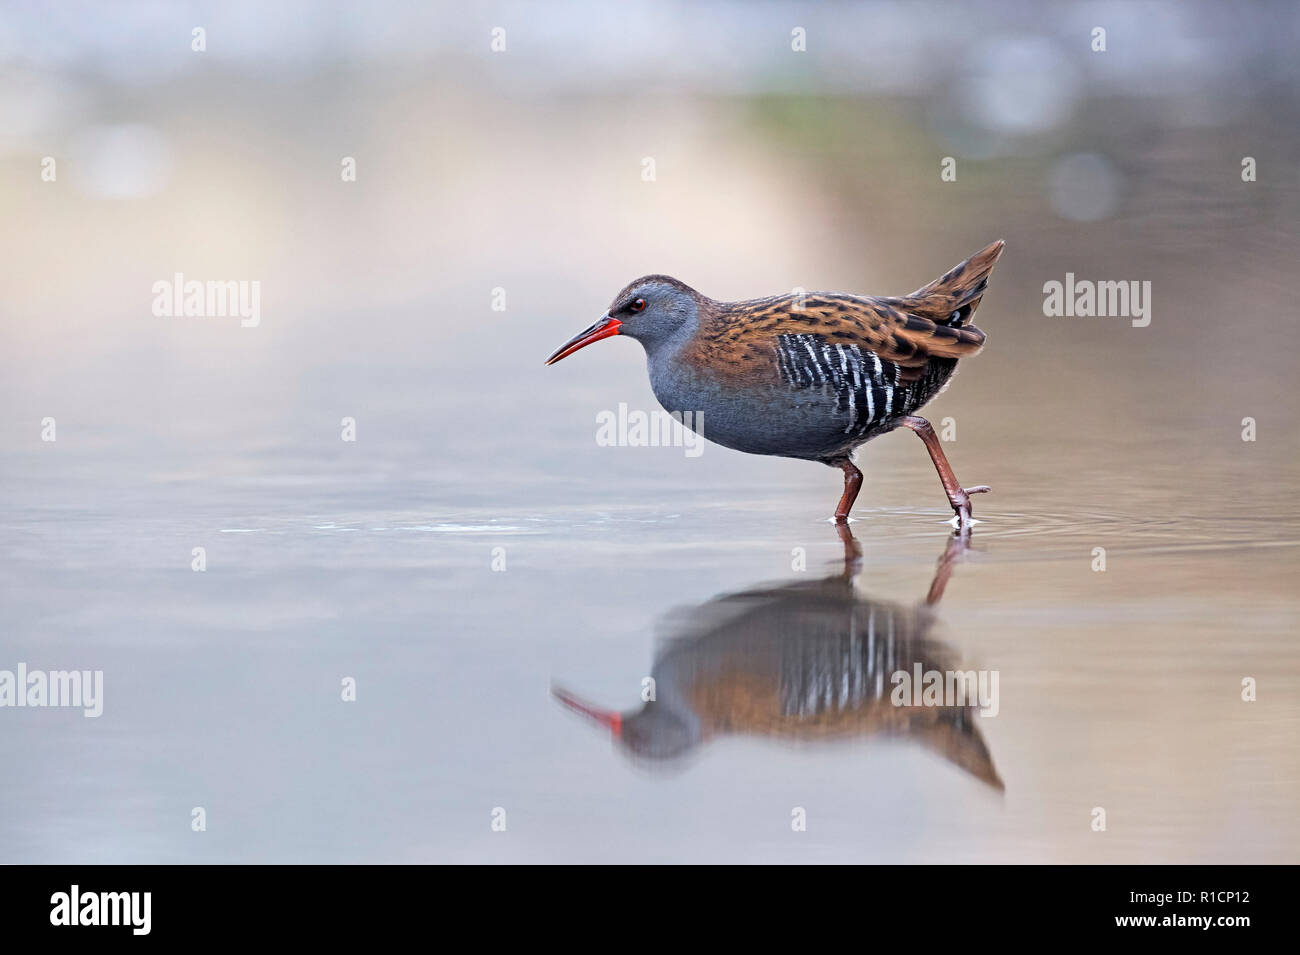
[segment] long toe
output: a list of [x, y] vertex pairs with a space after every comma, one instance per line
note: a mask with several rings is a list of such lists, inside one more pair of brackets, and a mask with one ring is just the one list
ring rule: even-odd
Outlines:
[[970, 496], [979, 493], [987, 493], [992, 489], [988, 486], [981, 485], [960, 489], [957, 495], [950, 499], [951, 506], [956, 514], [959, 528], [965, 529], [970, 527], [973, 521], [973, 511]]

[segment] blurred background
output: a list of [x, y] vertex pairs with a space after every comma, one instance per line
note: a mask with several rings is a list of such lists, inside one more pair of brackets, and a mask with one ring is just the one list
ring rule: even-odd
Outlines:
[[[0, 861], [1297, 861], [1300, 703], [1295, 295], [1300, 199], [1300, 10], [1288, 3], [485, 3], [73, 3], [0, 5], [0, 405], [3, 625], [0, 667], [103, 668], [106, 713], [0, 710]], [[937, 612], [947, 651], [1001, 674], [1002, 710], [980, 726], [1006, 791], [996, 793], [919, 746], [873, 738], [807, 746], [731, 734], [668, 775], [626, 759], [548, 694], [553, 679], [609, 706], [634, 707], [664, 617], [761, 584], [834, 574], [843, 548], [828, 524], [841, 478], [810, 463], [668, 448], [601, 448], [594, 439], [601, 410], [655, 408], [639, 346], [616, 338], [550, 369], [541, 363], [637, 275], [664, 271], [721, 300], [807, 288], [902, 295], [999, 237], [1009, 243], [978, 314], [990, 342], [926, 412], [956, 428], [948, 453], [962, 481], [994, 486], [975, 506], [981, 522]], [[947, 505], [920, 442], [892, 434], [862, 450], [862, 592], [895, 606], [920, 601], [945, 550]], [[186, 279], [260, 282], [262, 320], [155, 316], [153, 283]], [[1077, 279], [1151, 282], [1151, 319], [1046, 317], [1043, 286]], [[808, 832], [790, 832], [791, 806], [809, 810]], [[339, 701], [340, 679], [358, 680], [357, 702]], [[208, 809], [208, 832], [190, 831], [194, 806]], [[1244, 677], [1258, 680], [1258, 701], [1240, 700]], [[1108, 808], [1107, 832], [1089, 827], [1096, 806]], [[510, 814], [506, 833], [489, 828], [495, 807]], [[206, 548], [207, 571], [191, 571], [192, 548]]]

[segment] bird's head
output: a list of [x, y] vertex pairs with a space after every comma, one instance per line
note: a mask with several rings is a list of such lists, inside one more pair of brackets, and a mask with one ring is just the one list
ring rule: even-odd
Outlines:
[[624, 753], [635, 760], [647, 763], [660, 763], [671, 762], [689, 753], [703, 741], [698, 726], [694, 727], [669, 708], [657, 703], [648, 703], [639, 711], [625, 713], [599, 708], [558, 687], [552, 687], [552, 695], [570, 710], [607, 729], [618, 746]]
[[650, 275], [638, 279], [628, 285], [615, 297], [606, 313], [587, 329], [572, 338], [553, 353], [545, 364], [552, 364], [596, 341], [616, 335], [623, 335], [639, 340], [648, 351], [679, 333], [695, 327], [703, 297], [684, 283], [665, 275]]

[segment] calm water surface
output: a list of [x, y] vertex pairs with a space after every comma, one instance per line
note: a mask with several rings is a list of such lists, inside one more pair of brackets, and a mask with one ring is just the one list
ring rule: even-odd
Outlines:
[[[691, 460], [678, 449], [594, 448], [594, 418], [531, 441], [521, 428], [500, 467], [496, 442], [446, 428], [447, 466], [397, 440], [366, 457], [257, 450], [161, 473], [168, 450], [55, 451], [9, 482], [6, 573], [10, 663], [105, 670], [105, 715], [91, 720], [71, 710], [7, 710], [1, 745], [4, 861], [856, 860], [861, 861], [1295, 861], [1300, 682], [1295, 581], [1300, 525], [1284, 493], [1233, 494], [1257, 462], [1205, 463], [1205, 482], [1189, 487], [1173, 455], [1134, 456], [1132, 442], [1095, 429], [1083, 456], [1064, 441], [1017, 456], [978, 447], [975, 417], [950, 454], [963, 481], [992, 483], [967, 548], [953, 542], [939, 486], [918, 440], [896, 433], [866, 448], [868, 481], [853, 526], [863, 557], [848, 579], [841, 541], [824, 517], [838, 494], [836, 473], [814, 465], [747, 458], [714, 448]], [[947, 661], [1000, 674], [998, 715], [938, 714], [925, 725], [898, 726], [869, 699], [885, 664], [845, 644], [851, 625], [859, 637], [890, 641], [891, 663]], [[630, 718], [651, 674], [662, 698], [691, 696], [709, 726], [660, 729], [636, 749], [552, 696], [553, 685]], [[789, 732], [772, 713], [833, 709], [822, 693], [853, 698], [818, 731]], [[444, 475], [476, 462], [483, 472], [455, 501]], [[1135, 471], [1089, 469], [1087, 456], [1128, 462]], [[207, 548], [207, 572], [190, 571], [192, 547]], [[192, 807], [206, 808], [208, 831], [190, 832]], [[357, 701], [340, 702], [342, 678], [357, 679]], [[1258, 682], [1258, 701], [1241, 701], [1242, 678]], [[1107, 810], [1107, 831], [1090, 830], [1094, 806]], [[807, 811], [807, 832], [791, 831], [794, 808]], [[506, 832], [490, 828], [495, 808], [506, 809]], [[564, 422], [561, 397], [539, 399]], [[927, 607], [937, 574], [947, 581]]]

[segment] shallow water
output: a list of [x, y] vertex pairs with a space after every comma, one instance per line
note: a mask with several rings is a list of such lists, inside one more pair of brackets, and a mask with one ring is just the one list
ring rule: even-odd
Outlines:
[[[291, 472], [247, 458], [237, 479], [143, 478], [85, 496], [86, 478], [40, 462], [41, 479], [7, 489], [18, 508], [6, 527], [10, 656], [33, 667], [104, 669], [105, 715], [93, 720], [69, 710], [8, 710], [0, 754], [5, 761], [3, 841], [6, 861], [493, 860], [1257, 861], [1295, 859], [1300, 675], [1294, 581], [1300, 526], [1275, 500], [1209, 502], [1202, 512], [1169, 512], [1165, 494], [1134, 488], [1120, 502], [1028, 484], [1016, 468], [964, 444], [950, 453], [959, 474], [992, 483], [967, 548], [952, 549], [941, 492], [919, 442], [892, 434], [866, 449], [868, 481], [853, 528], [863, 553], [854, 581], [859, 604], [910, 620], [947, 553], [952, 574], [926, 637], [963, 665], [1000, 673], [998, 715], [973, 718], [1003, 790], [981, 780], [923, 733], [885, 733], [871, 718], [828, 738], [774, 734], [742, 719], [669, 759], [632, 758], [603, 728], [563, 707], [550, 691], [557, 684], [598, 705], [633, 712], [664, 648], [712, 626], [720, 596], [807, 586], [844, 574], [844, 546], [821, 515], [837, 497], [836, 473], [810, 464], [756, 461], [716, 449], [690, 461], [674, 449], [600, 448], [609, 469], [554, 467], [566, 479], [543, 494], [506, 468], [485, 473], [502, 506], [441, 507], [423, 480], [357, 471], [326, 478], [338, 460], [296, 461]], [[786, 616], [752, 636], [755, 659], [773, 639], [795, 645], [836, 624], [834, 599], [820, 617]], [[191, 547], [207, 547], [207, 572], [189, 569]], [[192, 807], [207, 809], [208, 831], [190, 832]], [[341, 678], [357, 679], [357, 701], [340, 702]], [[1258, 681], [1258, 702], [1241, 702], [1244, 676]], [[1107, 831], [1090, 830], [1094, 806], [1107, 809]], [[794, 808], [807, 811], [807, 832], [791, 831]], [[506, 832], [490, 828], [495, 808], [506, 809]], [[1106, 548], [1106, 571], [1093, 571], [1094, 547]], [[733, 634], [729, 659], [749, 652]], [[732, 475], [755, 478], [738, 492]]]

